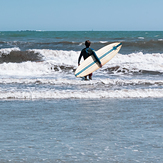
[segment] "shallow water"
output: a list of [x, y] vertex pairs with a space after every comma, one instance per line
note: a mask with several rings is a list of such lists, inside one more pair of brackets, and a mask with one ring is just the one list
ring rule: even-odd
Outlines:
[[162, 126], [163, 122], [163, 109], [162, 99], [145, 98], [143, 99], [98, 99], [92, 100], [84, 99], [80, 100], [78, 99], [38, 100], [34, 101], [6, 100], [0, 100], [0, 162], [71, 162], [69, 163], [76, 162], [110, 162], [123, 163], [130, 162], [161, 163], [163, 159], [162, 153], [163, 149], [163, 130]]

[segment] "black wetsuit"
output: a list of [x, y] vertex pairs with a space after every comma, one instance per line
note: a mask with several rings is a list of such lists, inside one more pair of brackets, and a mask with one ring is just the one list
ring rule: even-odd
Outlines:
[[101, 65], [101, 63], [99, 59], [96, 54], [92, 48], [84, 48], [84, 50], [83, 48], [81, 52], [78, 60], [78, 64], [80, 64], [81, 57], [83, 56], [84, 60], [90, 56], [93, 55], [96, 61]]

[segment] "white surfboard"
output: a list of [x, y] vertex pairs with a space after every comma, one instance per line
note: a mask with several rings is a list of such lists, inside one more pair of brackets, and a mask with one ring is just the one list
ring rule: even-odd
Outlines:
[[[118, 43], [113, 43], [106, 46], [102, 48], [97, 51], [96, 52], [97, 57], [98, 57], [101, 62], [102, 65], [106, 64], [109, 61], [117, 54], [120, 49], [122, 45], [122, 43], [116, 42]], [[81, 63], [79, 67], [76, 69], [75, 74], [76, 77], [81, 77], [86, 76], [100, 68], [98, 62], [94, 59], [93, 55], [89, 57]]]

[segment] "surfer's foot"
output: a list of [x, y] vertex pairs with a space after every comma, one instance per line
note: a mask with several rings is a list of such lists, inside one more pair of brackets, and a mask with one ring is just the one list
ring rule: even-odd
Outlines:
[[88, 80], [92, 80], [92, 76], [88, 78], [90, 79]]
[[84, 77], [84, 80], [88, 80], [87, 77]]

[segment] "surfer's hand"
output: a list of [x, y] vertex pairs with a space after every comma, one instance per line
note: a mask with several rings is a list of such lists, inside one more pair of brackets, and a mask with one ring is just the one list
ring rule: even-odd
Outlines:
[[77, 65], [80, 66], [80, 64]]
[[100, 68], [102, 68], [102, 64], [100, 64]]

